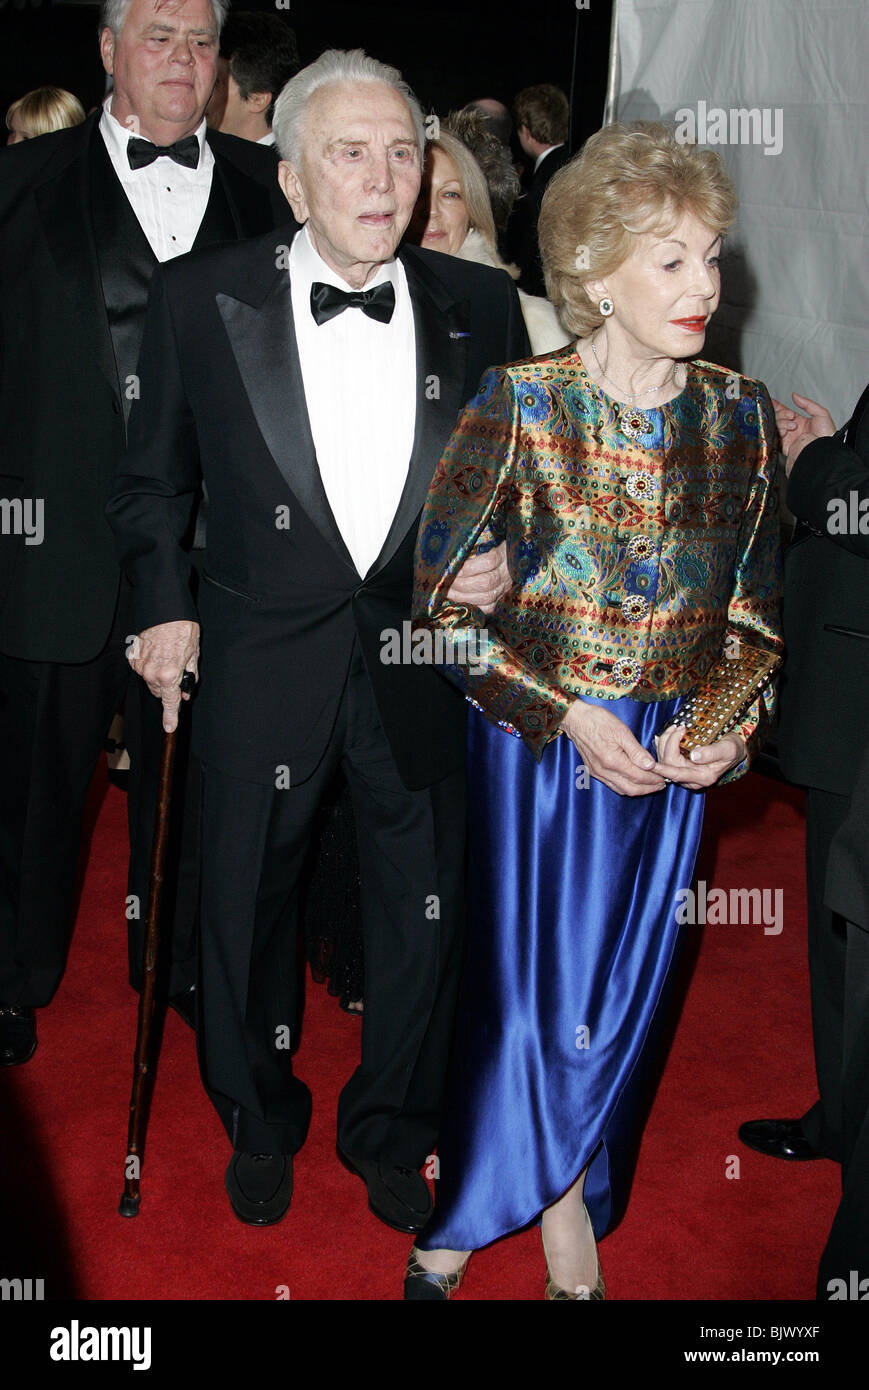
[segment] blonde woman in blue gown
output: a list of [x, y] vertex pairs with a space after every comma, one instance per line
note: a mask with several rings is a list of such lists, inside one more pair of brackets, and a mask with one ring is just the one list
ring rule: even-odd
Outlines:
[[[456, 1292], [471, 1252], [539, 1220], [542, 1230], [549, 1300], [604, 1297], [596, 1243], [620, 1216], [630, 1181], [644, 1087], [683, 930], [676, 907], [692, 879], [706, 788], [743, 776], [761, 739], [776, 696], [769, 686], [717, 742], [682, 755], [678, 706], [714, 663], [744, 641], [774, 651], [781, 647], [775, 415], [764, 385], [700, 359], [706, 327], [719, 302], [721, 242], [737, 207], [732, 184], [717, 153], [677, 143], [664, 126], [605, 127], [551, 182], [542, 208], [540, 238], [549, 296], [578, 341], [558, 351], [488, 372], [463, 413], [433, 480], [419, 529], [415, 607], [417, 625], [443, 630], [459, 643], [443, 672], [478, 706], [469, 710], [469, 951], [451, 1081], [439, 1146], [435, 1213], [410, 1255], [404, 1288], [407, 1299], [444, 1299]], [[511, 586], [490, 615], [447, 596], [452, 578], [469, 552], [506, 541]]]

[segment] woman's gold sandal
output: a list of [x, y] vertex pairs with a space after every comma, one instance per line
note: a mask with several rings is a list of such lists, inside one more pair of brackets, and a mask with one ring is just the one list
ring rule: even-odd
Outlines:
[[570, 1292], [564, 1289], [553, 1280], [547, 1268], [547, 1276], [544, 1296], [546, 1300], [596, 1301], [605, 1300], [605, 1284], [598, 1264], [597, 1281], [593, 1289], [589, 1290], [586, 1286], [578, 1286], [577, 1292]]
[[458, 1289], [462, 1281], [470, 1256], [466, 1257], [459, 1269], [451, 1273], [440, 1273], [426, 1269], [419, 1261], [417, 1249], [414, 1245], [410, 1253], [404, 1283], [404, 1300], [414, 1300], [440, 1301], [449, 1299]]

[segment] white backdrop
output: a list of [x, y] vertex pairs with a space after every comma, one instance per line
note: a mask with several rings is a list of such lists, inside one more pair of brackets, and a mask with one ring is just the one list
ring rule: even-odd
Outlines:
[[869, 377], [869, 3], [865, 0], [619, 0], [617, 23], [619, 74], [614, 105], [616, 120], [659, 119], [684, 130], [689, 109], [696, 120], [717, 110], [753, 108], [766, 113], [768, 146], [781, 151], [766, 155], [759, 121], [755, 143], [715, 143], [735, 181], [740, 200], [737, 225], [726, 246], [722, 303], [711, 325], [702, 355], [764, 381], [773, 395], [788, 402], [794, 389], [826, 404], [838, 426], [848, 418]]

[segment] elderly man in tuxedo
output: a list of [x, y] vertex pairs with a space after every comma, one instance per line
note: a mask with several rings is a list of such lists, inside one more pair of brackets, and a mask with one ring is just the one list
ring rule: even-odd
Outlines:
[[[115, 463], [124, 449], [127, 416], [139, 389], [136, 368], [150, 278], [156, 264], [202, 246], [263, 232], [287, 216], [270, 152], [205, 128], [204, 111], [215, 81], [219, 31], [227, 6], [220, 0], [106, 0], [99, 49], [115, 90], [83, 125], [34, 139], [3, 153], [0, 180], [0, 361], [0, 490], [10, 522], [0, 537], [0, 1045], [0, 1064], [25, 1063], [36, 1048], [35, 1008], [48, 1004], [62, 976], [72, 915], [82, 812], [93, 770], [130, 675], [124, 651], [131, 620], [104, 510]], [[157, 791], [145, 778], [149, 746], [161, 737], [158, 717], [145, 724], [136, 715], [137, 692], [133, 690], [125, 716], [134, 754], [130, 809], [134, 848], [130, 890], [142, 898], [147, 885], [149, 807]], [[180, 994], [192, 985], [196, 874], [187, 873], [187, 895], [178, 904], [176, 954], [170, 991]], [[131, 909], [132, 955], [142, 923]], [[24, 522], [42, 516], [41, 534]]]
[[[201, 669], [196, 738], [204, 777], [200, 1061], [203, 1077], [233, 1146], [225, 1182], [234, 1212], [252, 1225], [279, 1221], [291, 1202], [293, 1153], [304, 1143], [312, 1101], [289, 1061], [297, 1035], [296, 925], [298, 876], [322, 792], [340, 764], [350, 785], [359, 837], [365, 965], [365, 1006], [360, 1063], [340, 1094], [338, 1155], [366, 1183], [371, 1211], [397, 1230], [420, 1230], [431, 1207], [420, 1169], [436, 1140], [458, 974], [463, 886], [465, 704], [409, 641], [414, 549], [420, 511], [444, 444], [486, 366], [528, 353], [516, 291], [507, 274], [399, 244], [418, 196], [424, 143], [422, 111], [398, 72], [358, 52], [327, 52], [285, 86], [275, 109], [280, 184], [298, 222], [305, 224], [167, 266], [155, 275], [140, 364], [141, 397], [132, 414], [130, 446], [108, 512], [135, 596], [135, 667], [163, 703], [165, 728], [176, 725], [183, 671]], [[202, 478], [210, 501], [206, 555], [198, 607], [191, 601], [183, 537]]]

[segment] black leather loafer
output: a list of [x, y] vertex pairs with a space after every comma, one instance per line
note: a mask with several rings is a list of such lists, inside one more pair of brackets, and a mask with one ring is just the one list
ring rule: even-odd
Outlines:
[[347, 1169], [362, 1179], [368, 1190], [369, 1208], [375, 1216], [393, 1229], [407, 1233], [415, 1233], [421, 1231], [432, 1214], [433, 1205], [428, 1187], [419, 1172], [411, 1168], [383, 1163], [378, 1161], [353, 1158], [338, 1149], [338, 1157]]
[[37, 1046], [35, 1013], [34, 1008], [0, 1005], [0, 1065], [4, 1066], [19, 1065], [27, 1062], [33, 1055]]
[[293, 1186], [292, 1154], [251, 1154], [235, 1151], [226, 1171], [225, 1184], [234, 1213], [245, 1223], [256, 1225], [270, 1225], [282, 1220], [290, 1205]]
[[806, 1161], [825, 1157], [813, 1147], [805, 1136], [800, 1119], [759, 1119], [742, 1124], [737, 1132], [740, 1141], [757, 1152], [789, 1161]]

